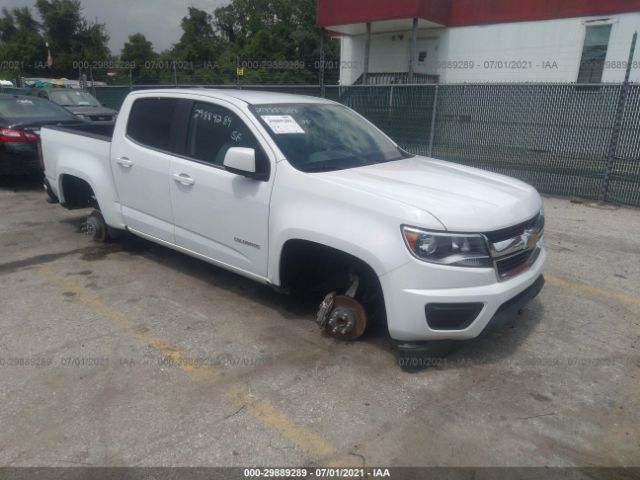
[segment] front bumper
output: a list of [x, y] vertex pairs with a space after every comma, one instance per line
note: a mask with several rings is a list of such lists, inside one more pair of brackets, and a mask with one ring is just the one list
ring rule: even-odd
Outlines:
[[[546, 257], [546, 251], [542, 247], [540, 253], [534, 263], [525, 271], [514, 277], [504, 281], [498, 281], [494, 269], [478, 269], [454, 267], [444, 267], [414, 260], [380, 278], [384, 294], [388, 325], [390, 335], [395, 341], [414, 342], [436, 340], [462, 340], [476, 338], [495, 317], [499, 319], [507, 317], [513, 312], [509, 302], [517, 304], [517, 311], [540, 291], [542, 270]], [[427, 321], [425, 309], [427, 304], [458, 304], [482, 303], [482, 308], [473, 321], [465, 328], [457, 330], [437, 330], [430, 327]], [[522, 292], [534, 292], [533, 297]]]

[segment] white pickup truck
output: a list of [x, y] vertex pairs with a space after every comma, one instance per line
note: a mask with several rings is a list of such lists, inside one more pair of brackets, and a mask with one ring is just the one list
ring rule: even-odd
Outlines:
[[324, 297], [316, 317], [321, 327], [335, 338], [354, 339], [363, 334], [371, 317], [386, 320], [390, 337], [398, 342], [401, 351], [412, 352], [427, 341], [474, 339], [492, 322], [510, 316], [539, 293], [544, 281], [541, 273], [546, 256], [542, 243], [544, 220], [541, 198], [534, 188], [518, 180], [485, 171], [407, 153], [371, 123], [343, 105], [313, 97], [239, 90], [178, 89], [135, 91], [126, 98], [115, 124], [43, 128], [41, 138], [45, 169], [45, 187], [51, 199], [68, 208], [95, 208], [86, 225], [99, 241], [124, 230], [285, 291], [308, 288]]

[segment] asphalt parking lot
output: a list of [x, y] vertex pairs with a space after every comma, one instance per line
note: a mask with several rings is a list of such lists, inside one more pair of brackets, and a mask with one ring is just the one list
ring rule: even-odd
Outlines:
[[321, 335], [314, 321], [314, 306], [173, 251], [129, 236], [111, 244], [97, 244], [78, 233], [85, 211], [69, 211], [47, 203], [37, 181], [3, 180], [0, 186], [0, 426], [0, 466], [249, 466], [367, 465], [374, 466], [640, 466], [640, 210], [627, 208], [604, 209], [555, 198], [545, 198], [547, 217], [546, 243], [550, 254], [546, 270], [547, 285], [520, 317], [496, 332], [461, 347], [432, 368], [411, 374], [400, 371], [385, 335], [375, 333], [356, 343], [340, 343]]

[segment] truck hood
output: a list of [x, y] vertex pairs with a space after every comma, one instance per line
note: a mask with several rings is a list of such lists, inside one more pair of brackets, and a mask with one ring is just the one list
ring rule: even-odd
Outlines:
[[516, 179], [470, 167], [424, 157], [417, 156], [408, 159], [337, 171], [317, 174], [328, 180], [348, 188], [364, 191], [419, 208], [436, 217], [449, 231], [464, 232], [488, 232], [517, 224], [530, 219], [536, 215], [542, 206], [541, 198], [534, 188]]

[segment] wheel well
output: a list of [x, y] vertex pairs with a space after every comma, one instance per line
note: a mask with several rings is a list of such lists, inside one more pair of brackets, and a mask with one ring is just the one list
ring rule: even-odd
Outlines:
[[297, 293], [324, 295], [332, 291], [342, 294], [348, 289], [353, 280], [352, 274], [359, 276], [360, 284], [356, 293], [356, 297], [365, 307], [370, 314], [374, 310], [384, 309], [383, 293], [378, 276], [371, 266], [359, 258], [340, 250], [310, 241], [296, 239], [287, 241], [283, 247], [280, 263], [280, 280], [281, 288]]
[[93, 190], [88, 182], [80, 178], [70, 175], [62, 175], [61, 181], [62, 195], [64, 201], [63, 205], [65, 208], [72, 209], [86, 208], [90, 207], [98, 209], [98, 205]]

